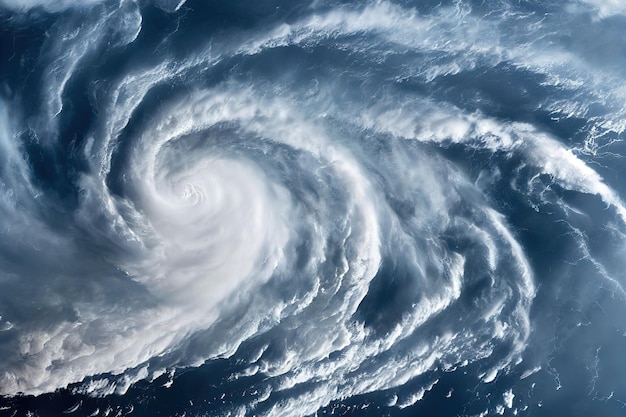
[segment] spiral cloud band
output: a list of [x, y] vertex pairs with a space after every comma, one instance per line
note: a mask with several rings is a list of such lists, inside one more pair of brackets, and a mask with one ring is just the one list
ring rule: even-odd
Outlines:
[[626, 21], [626, 9], [617, 2], [594, 0], [568, 2], [375, 1], [356, 4], [332, 1], [298, 2], [94, 1], [0, 0], [3, 42], [0, 101], [0, 412], [90, 415], [214, 415], [218, 416], [401, 415], [439, 410], [446, 415], [573, 415], [566, 398], [582, 395], [584, 411], [608, 416], [626, 403], [626, 388], [619, 378], [618, 351], [625, 344], [623, 276], [626, 222], [621, 141], [626, 127], [625, 41], [615, 34]]

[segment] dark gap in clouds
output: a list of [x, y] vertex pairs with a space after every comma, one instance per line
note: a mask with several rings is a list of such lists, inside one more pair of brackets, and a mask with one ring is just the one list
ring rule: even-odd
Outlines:
[[406, 264], [402, 260], [389, 257], [383, 261], [377, 274], [372, 281], [367, 294], [359, 306], [356, 315], [368, 328], [372, 328], [376, 334], [382, 336], [393, 329], [394, 327], [411, 308], [413, 302], [420, 298], [419, 289], [419, 282], [424, 279], [419, 273]]

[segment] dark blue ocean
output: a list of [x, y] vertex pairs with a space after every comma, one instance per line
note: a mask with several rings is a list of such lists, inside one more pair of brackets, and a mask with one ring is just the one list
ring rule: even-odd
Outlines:
[[626, 415], [626, 71], [626, 3], [618, 0], [378, 0], [374, 1], [52, 0], [0, 0], [0, 416], [293, 417], [318, 416], [545, 416], [616, 417]]

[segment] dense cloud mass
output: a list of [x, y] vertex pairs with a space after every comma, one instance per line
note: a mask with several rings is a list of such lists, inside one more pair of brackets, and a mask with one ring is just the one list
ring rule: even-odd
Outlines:
[[624, 272], [626, 253], [625, 163], [626, 99], [626, 7], [617, 0], [370, 1], [258, 2], [92, 0], [86, 1], [0, 0], [0, 412], [9, 415], [206, 415], [210, 416], [411, 415], [617, 415], [626, 403], [621, 354], [626, 346]]

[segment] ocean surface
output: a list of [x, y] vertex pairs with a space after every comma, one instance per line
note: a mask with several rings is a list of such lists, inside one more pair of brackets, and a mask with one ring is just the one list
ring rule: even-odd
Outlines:
[[626, 2], [615, 0], [380, 0], [376, 1], [212, 0], [0, 0], [0, 416], [218, 416], [582, 416], [626, 416], [626, 70]]

